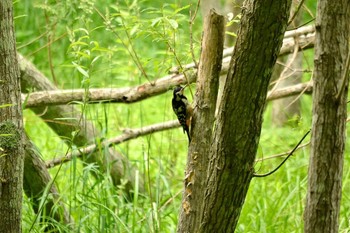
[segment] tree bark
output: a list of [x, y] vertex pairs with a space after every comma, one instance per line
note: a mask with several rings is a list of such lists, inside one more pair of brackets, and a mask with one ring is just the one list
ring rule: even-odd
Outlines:
[[218, 89], [224, 39], [224, 25], [225, 21], [223, 16], [217, 14], [212, 9], [205, 19], [204, 28], [204, 34], [202, 42], [202, 51], [199, 64], [195, 103], [195, 107], [192, 119], [191, 130], [192, 139], [189, 148], [183, 194], [182, 202], [182, 206], [179, 219], [178, 232], [197, 232], [200, 226], [200, 220], [203, 206], [201, 203], [204, 198], [205, 179], [207, 171], [208, 159], [207, 153], [210, 149], [211, 144], [209, 139], [212, 138], [212, 134]]
[[13, 232], [17, 233], [22, 231], [21, 225], [22, 203], [23, 177], [23, 161], [24, 157], [23, 136], [23, 124], [21, 103], [20, 76], [19, 68], [16, 53], [16, 42], [13, 21], [13, 9], [11, 0], [0, 1], [0, 80], [0, 148], [0, 226], [0, 232], [12, 233]]
[[314, 80], [313, 109], [311, 147], [307, 197], [304, 218], [305, 222], [304, 227], [305, 232], [329, 233], [338, 232], [338, 223], [342, 188], [343, 161], [346, 133], [347, 100], [348, 90], [348, 68], [347, 60], [349, 54], [350, 18], [350, 6], [349, 1], [345, 0], [334, 1], [328, 0], [318, 1], [316, 23], [316, 30]]
[[243, 6], [241, 24], [230, 65], [230, 69], [224, 87], [222, 99], [219, 106], [219, 111], [214, 130], [214, 134], [208, 159], [209, 160], [204, 197], [202, 201], [203, 209], [198, 232], [234, 232], [254, 170], [254, 163], [261, 131], [262, 117], [267, 92], [272, 70], [282, 44], [283, 34], [286, 28], [291, 4], [291, 0], [276, 1], [272, 0], [246, 0]]

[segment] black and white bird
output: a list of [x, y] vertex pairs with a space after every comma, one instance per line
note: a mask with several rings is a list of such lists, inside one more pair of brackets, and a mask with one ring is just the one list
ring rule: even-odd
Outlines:
[[184, 89], [184, 87], [178, 86], [176, 86], [173, 92], [172, 107], [183, 129], [183, 131], [187, 133], [188, 139], [190, 143], [191, 139], [189, 131], [191, 123], [191, 119], [193, 110], [186, 97], [183, 93]]

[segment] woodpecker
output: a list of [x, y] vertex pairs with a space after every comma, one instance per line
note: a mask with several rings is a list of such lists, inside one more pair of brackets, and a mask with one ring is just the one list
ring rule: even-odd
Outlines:
[[177, 85], [174, 89], [173, 93], [172, 106], [173, 110], [177, 117], [183, 129], [184, 133], [186, 132], [188, 137], [189, 143], [191, 140], [191, 136], [190, 138], [189, 130], [191, 122], [192, 112], [192, 108], [188, 101], [186, 97], [183, 93], [184, 87], [178, 86]]

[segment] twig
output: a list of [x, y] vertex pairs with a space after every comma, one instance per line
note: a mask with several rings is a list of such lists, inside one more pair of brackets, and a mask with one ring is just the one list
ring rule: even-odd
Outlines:
[[279, 79], [277, 81], [274, 86], [269, 93], [268, 97], [266, 98], [269, 98], [269, 95], [273, 94], [273, 93], [277, 88], [280, 82], [283, 78], [288, 69], [292, 69], [290, 68], [292, 64], [296, 58], [299, 51], [299, 44], [297, 40], [295, 40], [294, 51], [292, 56], [288, 63], [284, 68], [280, 75]]
[[289, 20], [288, 25], [287, 23], [288, 27], [293, 21], [299, 12], [302, 6], [303, 6], [304, 0], [301, 0], [296, 10], [293, 14], [293, 15]]
[[95, 7], [94, 8], [95, 10], [101, 18], [102, 18], [108, 29], [112, 31], [117, 37], [128, 52], [130, 56], [144, 77], [152, 84], [152, 83], [147, 74], [137, 54], [135, 50], [129, 34], [124, 24], [123, 18], [120, 14], [120, 16], [122, 20], [122, 25], [124, 29], [124, 31], [128, 39], [131, 49], [129, 47], [123, 40], [119, 34], [110, 26], [110, 24], [101, 12]]
[[306, 137], [310, 132], [312, 130], [308, 130], [307, 132], [298, 143], [288, 155], [275, 169], [267, 173], [263, 174], [258, 174], [254, 173], [253, 176], [254, 177], [265, 177], [270, 175], [277, 171], [288, 159], [298, 148], [299, 146]]
[[94, 152], [98, 148], [108, 148], [114, 145], [122, 143], [135, 138], [153, 133], [170, 129], [175, 128], [181, 126], [177, 120], [170, 121], [151, 125], [142, 128], [136, 129], [132, 129], [124, 130], [123, 134], [114, 138], [104, 141], [99, 145], [96, 143], [79, 149], [66, 154], [66, 155], [59, 158], [54, 159], [47, 162], [46, 163], [47, 168], [51, 168], [71, 160], [75, 157], [80, 157], [84, 155], [84, 154], [88, 154]]

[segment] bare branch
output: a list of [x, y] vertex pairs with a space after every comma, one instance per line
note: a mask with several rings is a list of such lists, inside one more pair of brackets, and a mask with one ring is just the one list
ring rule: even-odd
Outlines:
[[[97, 102], [101, 101], [113, 103], [131, 103], [139, 101], [149, 97], [161, 94], [167, 91], [172, 87], [176, 85], [187, 83], [183, 75], [177, 74], [179, 75], [169, 75], [155, 81], [151, 84], [147, 83], [138, 86], [127, 88], [109, 88], [89, 89], [88, 93], [87, 95], [90, 101]], [[59, 105], [71, 103], [76, 103], [80, 101], [85, 101], [84, 99], [86, 95], [84, 89], [76, 89], [72, 90], [65, 90], [43, 91], [27, 94], [29, 95], [22, 95], [22, 99], [25, 103], [26, 108], [49, 105]], [[188, 77], [191, 83], [195, 81], [195, 74], [191, 73]]]
[[[164, 122], [151, 125], [137, 129], [126, 129], [123, 134], [114, 138], [102, 142], [101, 148], [108, 148], [114, 145], [122, 143], [135, 138], [153, 133], [170, 129], [175, 128], [181, 126], [177, 120], [172, 121]], [[47, 168], [51, 168], [60, 164], [70, 161], [74, 157], [80, 157], [86, 154], [94, 153], [98, 146], [99, 145], [95, 143], [90, 145], [71, 152], [64, 156], [51, 160], [46, 163]]]
[[270, 91], [268, 94], [267, 101], [269, 101], [273, 100], [287, 97], [300, 94], [301, 93], [305, 93], [310, 94], [312, 93], [313, 85], [311, 81], [310, 82], [298, 84], [291, 86], [279, 89], [276, 90], [270, 93]]
[[287, 38], [294, 38], [302, 36], [302, 35], [313, 34], [315, 33], [315, 26], [313, 25], [308, 25], [310, 26], [305, 26], [292, 30], [287, 30], [284, 36], [284, 41]]
[[[111, 88], [89, 89], [88, 96], [90, 103], [98, 103], [102, 102], [115, 103], [131, 103], [142, 100], [153, 95], [162, 93], [170, 88], [164, 89], [164, 85], [169, 85], [173, 86], [174, 83], [181, 83], [186, 82], [181, 75], [176, 75], [179, 76], [174, 78], [160, 79], [158, 80], [156, 85], [145, 84], [131, 88]], [[66, 104], [70, 103], [75, 104], [80, 101], [84, 101], [85, 90], [81, 89], [74, 89], [70, 90], [63, 90], [45, 91], [35, 92], [28, 95], [21, 95], [26, 108], [55, 105]], [[287, 97], [299, 94], [304, 92], [308, 94], [312, 93], [312, 82], [308, 82], [291, 86], [289, 87], [278, 89], [268, 93], [268, 101]], [[163, 83], [160, 85], [157, 83]]]

